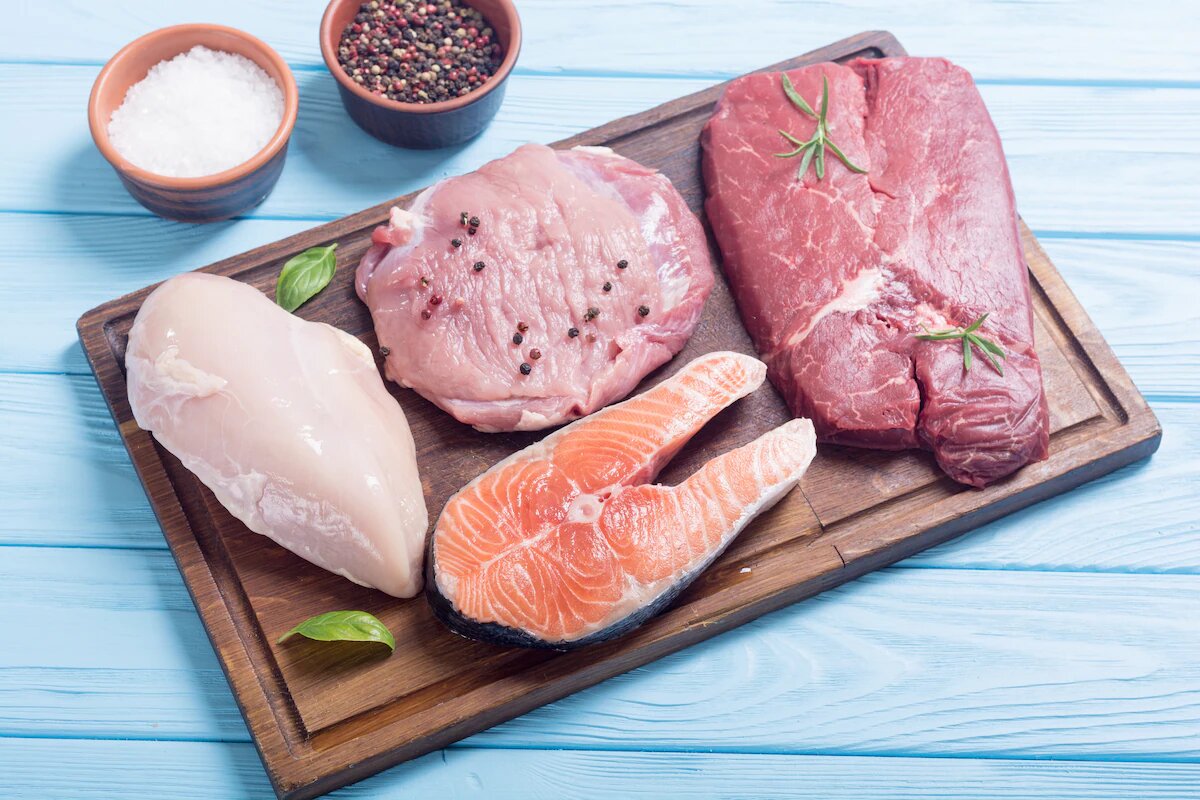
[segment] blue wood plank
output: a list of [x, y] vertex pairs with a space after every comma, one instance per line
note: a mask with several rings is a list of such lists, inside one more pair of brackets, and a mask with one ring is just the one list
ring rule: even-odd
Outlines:
[[29, 214], [0, 214], [0, 283], [0, 314], [6, 321], [5, 335], [0, 340], [0, 368], [19, 371], [90, 373], [73, 328], [79, 315], [96, 305], [171, 276], [304, 230], [312, 224], [300, 221], [256, 220], [252, 222], [228, 222], [202, 226], [189, 225], [148, 217], [120, 217]]
[[0, 515], [0, 542], [37, 546], [88, 546], [165, 548], [165, 542], [97, 385], [90, 376], [20, 375], [0, 375], [0, 494], [5, 512]]
[[[1200, 140], [1188, 134], [1200, 121], [1200, 89], [1154, 89], [1130, 87], [984, 85], [981, 90], [1003, 137], [1021, 212], [1035, 229], [1175, 236], [1200, 234]], [[300, 73], [301, 109], [288, 161], [277, 189], [253, 215], [332, 219], [420, 187], [441, 177], [468, 170], [527, 141], [550, 142], [705, 87], [711, 80], [520, 76], [513, 78], [498, 118], [482, 137], [462, 147], [430, 152], [402, 151], [380, 143], [358, 129], [344, 114], [331, 76], [322, 72]], [[20, 112], [0, 117], [0, 209], [147, 213], [128, 196], [92, 144], [82, 113], [96, 68], [65, 67], [34, 71], [20, 65], [0, 65], [0, 104]], [[43, 132], [34, 138], [25, 134], [30, 128]]]
[[[731, 4], [726, 0], [569, 0], [520, 0], [526, 40], [518, 67], [538, 73], [670, 74], [730, 76], [769, 64], [867, 29], [892, 29], [913, 54], [948, 56], [986, 78], [1029, 80], [1194, 81], [1200, 70], [1200, 56], [1195, 47], [1196, 9], [1171, 0], [1143, 0], [1134, 15], [1122, 0], [1092, 0], [1086, 3], [945, 2], [941, 0], [837, 3], [797, 0], [760, 0]], [[52, 38], [26, 35], [41, 26], [37, 3], [18, 4], [0, 35], [0, 60], [101, 63], [128, 41], [152, 29], [182, 22], [217, 21], [245, 29], [267, 40], [290, 61], [313, 68], [321, 64], [315, 31], [326, 0], [206, 0], [200, 14], [193, 5], [132, 0], [107, 0], [104, 4], [67, 0], [61, 3]]]
[[[519, 718], [467, 741], [475, 746], [792, 753], [1200, 761], [1200, 665], [1194, 654], [1200, 631], [1200, 575], [1143, 575], [897, 568], [866, 577]], [[0, 654], [0, 735], [246, 740], [247, 736], [171, 558], [165, 552], [7, 547], [0, 549], [0, 623], [9, 644]]]
[[[1047, 800], [1194, 800], [1200, 765], [1073, 761], [1037, 761], [667, 753], [501, 750], [460, 748], [434, 753], [329, 795], [330, 800], [363, 800], [367, 798], [453, 798], [457, 800], [657, 800], [668, 798], [776, 798], [791, 800]], [[5, 742], [0, 752], [0, 765], [11, 800], [69, 797], [79, 800], [200, 800], [271, 797], [270, 787], [251, 746], [193, 742], [132, 742], [22, 739]]]
[[[521, 0], [528, 40], [506, 109], [485, 138], [457, 152], [408, 157], [371, 142], [343, 119], [316, 56], [314, 28], [323, 0], [212, 0], [203, 15], [263, 34], [297, 65], [305, 102], [291, 160], [278, 191], [261, 213], [270, 216], [334, 216], [479, 163], [527, 139], [547, 141], [866, 27], [891, 27], [915, 53], [948, 55], [976, 72], [1006, 140], [1022, 213], [1048, 236], [1047, 248], [1160, 412], [1168, 432], [1159, 457], [909, 562], [910, 569], [890, 570], [598, 687], [472, 740], [338, 793], [337, 797], [622, 797], [647, 796], [1148, 798], [1197, 796], [1196, 629], [1200, 345], [1195, 338], [1200, 195], [1197, 14], [1175, 2], [1119, 3], [821, 3], [780, 0], [676, 2]], [[219, 670], [90, 378], [9, 374], [0, 378], [0, 542], [85, 545], [80, 549], [0, 547], [0, 736], [134, 736], [134, 741], [0, 737], [0, 795], [19, 797], [267, 797], [270, 792]], [[0, 209], [52, 211], [45, 221], [0, 212], [0, 370], [82, 371], [70, 324], [81, 310], [119, 293], [310, 225], [264, 219], [197, 229], [146, 219], [57, 217], [63, 212], [138, 213], [92, 150], [80, 114], [94, 67], [130, 38], [158, 25], [195, 18], [196, 7], [136, 0], [68, 1], [54, 37], [26, 36], [43, 12], [35, 3], [18, 4], [0, 31], [0, 62], [77, 62], [91, 67], [38, 69], [0, 64]], [[1189, 572], [1185, 575], [1069, 574], [1029, 570]], [[94, 544], [152, 549], [118, 552]]]
[[[77, 344], [74, 323], [84, 311], [121, 294], [307, 228], [311, 223], [299, 221], [249, 220], [196, 227], [145, 217], [0, 214], [0, 267], [4, 289], [0, 294], [0, 315], [7, 323], [6, 335], [0, 338], [0, 370], [88, 373], [87, 365]], [[1194, 267], [1200, 257], [1200, 242], [1107, 241], [1054, 238], [1043, 243], [1143, 392], [1163, 398], [1200, 396], [1200, 367], [1195, 332], [1200, 324], [1200, 311], [1190, 298], [1200, 296], [1200, 274]]]

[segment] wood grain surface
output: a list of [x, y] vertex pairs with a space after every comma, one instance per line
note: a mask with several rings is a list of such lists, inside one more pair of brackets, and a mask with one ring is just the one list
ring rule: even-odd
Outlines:
[[[1178, 800], [1191, 797], [1200, 772], [1197, 764], [1147, 764], [1099, 761], [895, 758], [773, 754], [505, 750], [486, 748], [456, 748], [412, 761], [391, 772], [348, 788], [338, 795], [359, 800], [381, 796], [431, 798], [447, 796], [460, 800], [594, 800], [598, 786], [605, 796], [630, 800], [694, 797], [732, 798], [767, 797], [785, 800], [1018, 800], [1130, 800]], [[14, 767], [9, 776], [20, 785], [44, 785], [49, 797], [68, 796], [82, 800], [109, 800], [128, 790], [122, 774], [149, 775], [137, 784], [146, 797], [180, 800], [269, 796], [270, 789], [251, 745], [225, 745], [215, 742], [150, 742], [74, 741], [63, 743], [33, 739], [13, 739], [8, 748]], [[64, 760], [79, 765], [70, 772], [38, 770], [38, 765]]]
[[[1179, 208], [1200, 209], [1200, 183], [1169, 180], [1200, 169], [1196, 140], [1200, 12], [1178, 1], [1096, 2], [744, 0], [735, 14], [715, 13], [713, 0], [519, 0], [528, 40], [500, 117], [480, 140], [428, 162], [372, 143], [321, 98], [333, 96], [332, 78], [316, 68], [315, 28], [324, 0], [217, 0], [200, 6], [151, 0], [63, 1], [52, 37], [27, 34], [46, 23], [43, 3], [10, 3], [0, 44], [0, 394], [0, 574], [16, 591], [0, 592], [0, 795], [17, 800], [56, 798], [266, 798], [273, 792], [75, 337], [78, 314], [107, 299], [334, 218], [503, 154], [521, 141], [553, 141], [871, 25], [891, 29], [916, 54], [949, 56], [973, 71], [1008, 149], [1019, 206], [1056, 265], [1155, 409], [1166, 432], [1159, 454], [855, 582], [588, 689], [484, 733], [335, 792], [334, 797], [378, 800], [438, 796], [493, 798], [762, 797], [845, 798], [1197, 798], [1197, 761], [1177, 742], [1200, 741], [1200, 705], [1185, 690], [1196, 682], [1185, 652], [1200, 632], [1162, 627], [1190, 610], [1175, 591], [1199, 580], [1200, 310], [1200, 228], [1180, 223]], [[127, 41], [156, 25], [200, 20], [235, 24], [285, 51], [302, 84], [303, 147], [294, 147], [271, 207], [295, 209], [285, 221], [268, 209], [220, 226], [197, 228], [155, 220], [133, 206], [91, 145], [81, 109], [99, 64]], [[1010, 623], [998, 634], [964, 619], [935, 576], [958, 572], [971, 608], [1003, 604]], [[1090, 610], [1076, 609], [1067, 638], [1059, 616], [1039, 601], [1069, 573], [1087, 579]], [[816, 725], [806, 718], [829, 682], [790, 681], [793, 671], [860, 682], [874, 689], [823, 709]], [[1027, 640], [1008, 656], [1013, 673], [978, 668], [991, 658], [997, 635]], [[1105, 618], [1124, 609], [1132, 586], [1144, 623], [1105, 628]], [[748, 740], [744, 708], [769, 708], [769, 721]], [[821, 736], [825, 727], [884, 731], [875, 739]], [[1028, 748], [1027, 719], [1041, 726], [1043, 747]], [[794, 623], [812, 606], [821, 606], [821, 626]], [[342, 145], [371, 164], [360, 169]], [[906, 733], [924, 731], [910, 752]]]
[[[1200, 598], [1197, 575], [903, 567], [874, 573], [467, 739], [464, 746], [502, 749], [575, 748], [590, 750], [929, 756], [947, 758], [1027, 758], [1189, 761], [1199, 756], [1193, 713], [1200, 696], [1200, 666], [1194, 656], [1200, 621], [1192, 611]], [[8, 735], [250, 742], [246, 729], [169, 553], [13, 548], [0, 571], [0, 623], [19, 626], [20, 614], [76, 631], [72, 647], [47, 639], [0, 659], [0, 731]]]
[[[1122, 0], [1091, 0], [1086, 3], [1025, 3], [1017, 14], [1010, 3], [916, 0], [878, 5], [867, 1], [813, 4], [788, 0], [748, 0], [731, 7], [729, 0], [691, 0], [685, 3], [660, 0], [520, 0], [525, 43], [516, 74], [576, 72], [643, 77], [656, 74], [701, 74], [728, 78], [795, 55], [797, 40], [809, 48], [862, 29], [865, 18], [882, 17], [912, 52], [943, 55], [963, 65], [982, 80], [1136, 80], [1172, 78], [1181, 83], [1193, 82], [1200, 71], [1200, 54], [1194, 46], [1195, 10], [1175, 0], [1144, 0], [1137, 5], [1137, 20], [1129, 19], [1130, 5]], [[62, 45], [52, 48], [18, 24], [0, 29], [0, 60], [45, 63], [48, 50], [62, 63], [100, 64], [113, 54], [113, 42], [124, 43], [151, 29], [178, 22], [182, 12], [170, 4], [140, 0], [107, 0], [102, 8], [87, 0], [62, 0], [62, 26], [70, 32], [69, 50]], [[320, 0], [205, 0], [204, 15], [232, 26], [263, 33], [294, 69], [320, 70], [315, 21], [325, 4]]]
[[[250, 726], [277, 790], [285, 796], [309, 796], [435, 747], [921, 549], [996, 516], [1105, 472], [1151, 451], [1157, 445], [1157, 423], [1028, 230], [1024, 230], [1055, 430], [1051, 459], [984, 493], [963, 490], [935, 472], [927, 455], [882, 456], [827, 447], [795, 495], [754, 526], [668, 613], [625, 640], [566, 657], [506, 651], [456, 640], [434, 625], [422, 603], [398, 603], [334, 578], [242, 529], [174, 459], [163, 454], [130, 420], [119, 367], [125, 332], [144, 292], [102, 307], [81, 320], [79, 333]], [[713, 89], [578, 136], [566, 143], [607, 144], [668, 174], [697, 210], [701, 199], [695, 137], [717, 92]], [[304, 312], [374, 342], [367, 316], [350, 291], [349, 274], [386, 205], [212, 266], [267, 290], [282, 259], [314, 243], [339, 240], [339, 280]], [[418, 397], [398, 393], [413, 426], [423, 464], [440, 455], [446, 466], [432, 480], [426, 467], [430, 508], [439, 508], [447, 494], [530, 436], [483, 436], [452, 425]], [[352, 605], [377, 612], [410, 647], [385, 660], [334, 658], [327, 647], [273, 647], [275, 635], [316, 610]], [[774, 394], [762, 392], [707, 430], [664, 476], [668, 482], [709, 457], [778, 423], [787, 416]], [[681, 360], [719, 347], [750, 350], [724, 286], [710, 300], [705, 319]], [[809, 58], [842, 57], [873, 47], [885, 55], [900, 52], [889, 36], [875, 33]]]

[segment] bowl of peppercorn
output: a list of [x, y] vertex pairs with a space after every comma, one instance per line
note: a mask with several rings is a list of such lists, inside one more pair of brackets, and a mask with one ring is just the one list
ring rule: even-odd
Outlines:
[[480, 134], [495, 115], [503, 99], [505, 83], [517, 59], [521, 43], [521, 24], [512, 0], [436, 0], [432, 2], [406, 2], [402, 0], [333, 0], [327, 8], [320, 27], [320, 44], [324, 60], [336, 81], [342, 101], [350, 117], [362, 128], [380, 140], [400, 147], [430, 149], [460, 144]]

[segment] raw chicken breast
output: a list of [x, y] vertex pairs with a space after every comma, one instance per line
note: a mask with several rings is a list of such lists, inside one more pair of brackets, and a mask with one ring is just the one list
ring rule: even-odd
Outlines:
[[138, 424], [193, 472], [231, 513], [252, 530], [270, 538], [309, 561], [358, 583], [402, 598], [420, 592], [423, 548], [428, 518], [417, 468], [414, 442], [402, 410], [386, 390], [368, 348], [350, 335], [324, 324], [308, 322], [283, 310], [254, 288], [228, 278], [190, 272], [165, 282], [146, 299], [132, 326], [126, 356], [129, 401]]
[[644, 376], [680, 351], [695, 328], [715, 278], [704, 230], [667, 177], [602, 147], [557, 151], [541, 145], [526, 145], [476, 171], [442, 181], [421, 193], [407, 210], [394, 207], [389, 224], [378, 228], [358, 270], [357, 292], [371, 310], [380, 346], [387, 348], [386, 377], [414, 390], [463, 422], [485, 431], [542, 429], [582, 416], [626, 396]]

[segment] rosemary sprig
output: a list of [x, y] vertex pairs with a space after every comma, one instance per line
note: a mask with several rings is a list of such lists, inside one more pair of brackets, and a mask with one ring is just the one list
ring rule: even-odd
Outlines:
[[956, 339], [962, 340], [964, 370], [969, 371], [972, 365], [972, 346], [977, 347], [995, 370], [1002, 376], [1004, 375], [1002, 366], [996, 357], [1005, 359], [1006, 355], [1000, 347], [977, 332], [989, 315], [986, 312], [965, 328], [957, 328], [940, 331], [929, 331], [924, 325], [925, 334], [917, 334], [915, 338], [925, 341], [942, 341]]
[[819, 112], [815, 111], [796, 90], [788, 75], [784, 72], [782, 79], [783, 92], [799, 110], [817, 122], [816, 130], [810, 140], [804, 141], [781, 129], [777, 132], [796, 147], [790, 152], [773, 154], [779, 158], [789, 158], [803, 154], [796, 180], [802, 180], [811, 163], [815, 163], [815, 170], [818, 181], [823, 180], [825, 173], [825, 153], [826, 147], [852, 171], [859, 174], [867, 174], [866, 170], [854, 164], [829, 137], [827, 118], [829, 99], [829, 90], [827, 77], [823, 76], [823, 87]]

